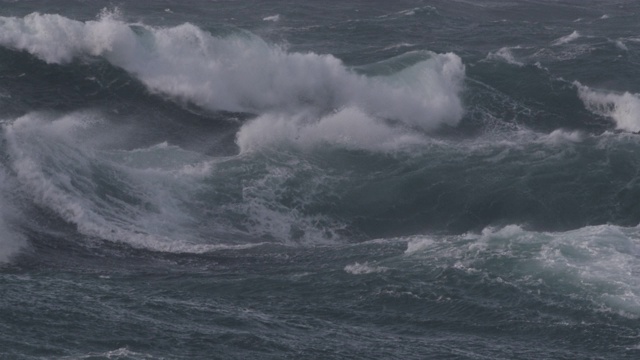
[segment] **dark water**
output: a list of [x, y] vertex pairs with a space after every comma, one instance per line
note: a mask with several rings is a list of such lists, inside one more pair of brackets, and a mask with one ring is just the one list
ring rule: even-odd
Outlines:
[[640, 354], [640, 137], [640, 23], [640, 3], [633, 1], [254, 1], [176, 1], [134, 2], [2, 0], [0, 16], [0, 359], [263, 359], [267, 358], [528, 359], [636, 359]]

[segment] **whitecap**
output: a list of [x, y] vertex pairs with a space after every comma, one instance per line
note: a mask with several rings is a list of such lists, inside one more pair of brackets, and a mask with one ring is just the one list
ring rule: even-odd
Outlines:
[[280, 19], [280, 15], [278, 14], [270, 16], [268, 16], [263, 18], [263, 21], [267, 21], [278, 22]]
[[367, 262], [361, 264], [357, 262], [356, 263], [345, 266], [344, 271], [350, 274], [357, 275], [369, 274], [374, 273], [380, 273], [388, 271], [389, 269], [385, 267], [371, 265]]
[[624, 51], [628, 51], [628, 48], [622, 40], [615, 40], [614, 42], [617, 48]]
[[464, 114], [460, 96], [465, 72], [461, 59], [453, 53], [441, 54], [422, 52], [423, 60], [390, 76], [367, 77], [353, 71], [332, 55], [289, 52], [277, 46], [270, 45], [254, 35], [244, 32], [222, 37], [216, 36], [188, 23], [174, 27], [160, 28], [139, 24], [129, 24], [119, 20], [117, 14], [105, 13], [96, 21], [79, 22], [59, 15], [33, 13], [22, 18], [0, 16], [0, 45], [26, 51], [49, 63], [65, 64], [76, 58], [100, 56], [138, 78], [150, 91], [167, 95], [179, 100], [186, 100], [206, 109], [246, 112], [257, 114], [274, 113], [294, 114], [311, 113], [322, 116], [336, 109], [356, 107], [369, 116], [400, 121], [408, 125], [428, 130], [443, 125], [456, 125]]
[[524, 66], [524, 63], [520, 62], [521, 61], [516, 60], [512, 53], [511, 49], [520, 49], [521, 47], [518, 46], [514, 47], [504, 47], [495, 52], [490, 52], [485, 59], [490, 60], [496, 60], [506, 62], [506, 63], [518, 66]]
[[578, 95], [588, 110], [596, 114], [610, 118], [615, 122], [617, 129], [633, 132], [640, 132], [640, 95], [638, 94], [627, 92], [620, 93], [602, 90], [595, 90], [576, 81], [574, 84], [578, 91]]
[[319, 118], [302, 115], [296, 116], [274, 115], [264, 115], [244, 125], [237, 134], [237, 143], [242, 153], [253, 151], [276, 144], [290, 144], [302, 149], [314, 149], [326, 145], [355, 150], [386, 151], [402, 150], [413, 145], [425, 144], [426, 139], [418, 133], [410, 130], [388, 124], [382, 120], [367, 115], [357, 108], [346, 108], [334, 114]]
[[574, 31], [570, 34], [562, 37], [556, 40], [552, 43], [552, 45], [557, 46], [569, 43], [577, 39], [581, 36], [579, 32], [578, 31]]

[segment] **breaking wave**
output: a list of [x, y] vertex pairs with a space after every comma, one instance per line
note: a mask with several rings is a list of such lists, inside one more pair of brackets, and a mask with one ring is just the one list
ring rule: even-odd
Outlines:
[[141, 24], [130, 24], [119, 20], [117, 14], [105, 12], [95, 21], [80, 22], [58, 15], [33, 13], [22, 18], [0, 17], [0, 45], [25, 51], [48, 63], [63, 64], [82, 58], [100, 57], [136, 76], [150, 91], [193, 103], [206, 109], [259, 114], [271, 113], [317, 119], [344, 108], [354, 107], [371, 117], [396, 121], [407, 127], [430, 130], [445, 124], [456, 125], [463, 115], [463, 108], [459, 96], [465, 71], [461, 59], [455, 54], [419, 53], [420, 61], [386, 76], [365, 76], [356, 73], [332, 55], [288, 52], [281, 47], [268, 44], [258, 37], [246, 32], [223, 36], [217, 36], [188, 23], [174, 27], [154, 27]]
[[604, 90], [595, 90], [576, 81], [574, 84], [577, 87], [579, 96], [587, 108], [587, 109], [596, 114], [602, 116], [612, 119], [615, 123], [618, 129], [627, 131], [636, 132], [640, 131], [640, 96], [629, 92], [619, 93], [603, 91]]

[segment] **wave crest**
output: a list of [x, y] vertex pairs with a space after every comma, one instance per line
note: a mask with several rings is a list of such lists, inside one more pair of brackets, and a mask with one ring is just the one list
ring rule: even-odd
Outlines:
[[459, 96], [466, 71], [461, 59], [453, 53], [439, 54], [424, 51], [419, 53], [420, 61], [403, 67], [383, 76], [367, 76], [356, 72], [331, 55], [289, 52], [280, 47], [268, 44], [258, 37], [245, 32], [224, 36], [217, 36], [188, 23], [173, 27], [153, 27], [142, 24], [125, 23], [112, 14], [104, 14], [96, 21], [80, 22], [58, 15], [33, 13], [22, 18], [0, 17], [0, 45], [27, 52], [49, 63], [64, 64], [78, 58], [102, 57], [113, 65], [124, 69], [137, 78], [152, 92], [169, 96], [177, 100], [190, 102], [207, 109], [260, 114], [283, 114], [299, 117], [302, 112], [319, 118], [348, 107], [354, 107], [371, 117], [398, 121], [407, 126], [425, 130], [431, 130], [444, 124], [456, 126], [463, 114], [463, 107]]
[[574, 84], [578, 90], [578, 94], [588, 110], [598, 115], [610, 118], [615, 121], [616, 128], [627, 131], [636, 132], [640, 131], [640, 95], [627, 92], [621, 93], [607, 92], [599, 90], [594, 90], [576, 81]]

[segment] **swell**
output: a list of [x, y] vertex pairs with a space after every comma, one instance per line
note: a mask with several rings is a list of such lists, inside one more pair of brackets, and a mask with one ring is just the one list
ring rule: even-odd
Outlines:
[[[580, 85], [554, 78], [542, 68], [530, 65], [479, 62], [469, 71], [468, 92], [462, 92], [466, 69], [458, 55], [419, 51], [352, 69], [331, 55], [289, 52], [244, 32], [217, 36], [189, 24], [167, 28], [125, 23], [110, 13], [96, 21], [80, 22], [57, 15], [30, 14], [24, 18], [0, 18], [0, 43], [7, 47], [28, 52], [29, 56], [4, 49], [1, 55], [21, 60], [8, 70], [10, 92], [25, 101], [11, 110], [21, 114], [6, 119], [2, 129], [9, 174], [36, 206], [75, 226], [80, 235], [166, 252], [204, 252], [222, 247], [270, 242], [290, 244], [320, 244], [423, 233], [478, 231], [488, 226], [517, 223], [534, 230], [564, 230], [605, 223], [633, 226], [640, 220], [640, 209], [632, 202], [639, 189], [636, 178], [640, 165], [632, 155], [638, 146], [632, 136], [606, 132], [613, 125], [601, 117], [620, 118], [614, 110], [629, 97], [593, 95]], [[441, 136], [433, 130], [453, 126], [482, 128], [478, 136]], [[32, 78], [49, 86], [39, 98], [23, 79], [22, 70], [36, 70]], [[52, 97], [58, 83], [64, 83], [61, 98]], [[28, 113], [33, 107], [58, 110]], [[72, 111], [79, 107], [94, 110]]]
[[[548, 135], [527, 131], [463, 140], [433, 140], [400, 152], [355, 151], [348, 148], [330, 147], [301, 152], [296, 148], [271, 148], [226, 157], [214, 156], [183, 149], [165, 142], [150, 146], [128, 149], [109, 144], [111, 136], [116, 145], [128, 128], [115, 129], [114, 124], [98, 112], [78, 112], [60, 116], [44, 113], [32, 113], [4, 124], [2, 130], [8, 164], [6, 175], [21, 195], [62, 221], [72, 224], [81, 235], [164, 252], [204, 252], [223, 248], [261, 243], [306, 244], [338, 243], [435, 232], [456, 233], [481, 230], [486, 227], [516, 223], [534, 230], [565, 230], [606, 223], [635, 227], [640, 219], [640, 210], [635, 201], [640, 189], [637, 179], [640, 163], [633, 154], [639, 149], [634, 136], [606, 133], [599, 135], [558, 131]], [[15, 206], [14, 200], [4, 206]]]

